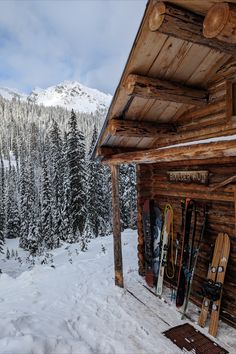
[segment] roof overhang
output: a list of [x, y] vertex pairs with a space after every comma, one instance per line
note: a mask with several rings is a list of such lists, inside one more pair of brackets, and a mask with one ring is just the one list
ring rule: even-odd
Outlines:
[[[118, 154], [120, 164], [128, 161], [125, 154], [129, 153], [129, 162], [148, 162], [142, 159], [134, 160], [135, 153], [151, 152], [156, 154], [156, 161], [164, 152], [154, 148], [156, 141], [164, 134], [168, 134], [169, 140], [176, 132], [176, 127], [184, 119], [185, 113], [207, 105], [209, 95], [208, 88], [211, 82], [215, 80], [221, 68], [236, 57], [236, 46], [229, 43], [225, 43], [215, 39], [205, 39], [202, 34], [202, 26], [204, 17], [211, 6], [222, 1], [218, 0], [174, 0], [161, 2], [156, 0], [151, 0], [147, 3], [145, 12], [125, 67], [111, 104], [104, 124], [96, 145], [93, 155], [102, 160], [111, 161], [111, 155]], [[179, 22], [170, 24], [170, 19], [165, 18], [162, 25], [156, 24], [154, 13], [156, 8], [164, 5], [172, 16], [174, 11]], [[182, 32], [174, 30], [177, 25], [182, 28]], [[236, 3], [236, 0], [227, 2]], [[189, 31], [193, 23], [193, 29]]]

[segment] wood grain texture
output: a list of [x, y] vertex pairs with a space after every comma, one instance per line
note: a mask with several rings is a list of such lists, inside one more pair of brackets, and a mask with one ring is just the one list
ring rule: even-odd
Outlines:
[[114, 257], [115, 279], [115, 284], [120, 287], [124, 288], [123, 275], [123, 268], [122, 255], [121, 232], [120, 214], [119, 201], [119, 192], [118, 181], [119, 167], [115, 166], [111, 166], [112, 191], [113, 223], [113, 231], [114, 253]]
[[157, 123], [157, 124], [150, 122], [144, 122], [129, 120], [125, 120], [113, 119], [109, 121], [108, 128], [109, 134], [118, 136], [135, 137], [150, 137], [150, 138], [159, 136], [165, 137], [167, 134], [171, 136], [176, 134], [177, 129], [174, 124]]
[[156, 99], [166, 101], [188, 104], [198, 106], [206, 105], [208, 102], [208, 91], [201, 89], [196, 89], [173, 82], [158, 79], [154, 79], [149, 77], [138, 75], [130, 74], [127, 79], [125, 85], [128, 95], [137, 96], [148, 99]]
[[194, 159], [198, 160], [202, 160], [212, 158], [217, 158], [232, 157], [236, 156], [236, 140], [228, 141], [224, 141], [204, 143], [172, 147], [163, 148], [119, 154], [103, 159], [103, 162], [109, 164], [136, 163], [150, 163], [161, 162], [182, 161]]
[[[187, 197], [193, 198], [196, 202], [198, 212], [196, 238], [200, 235], [203, 218], [203, 207], [206, 202], [207, 206], [207, 220], [206, 229], [197, 263], [196, 270], [193, 280], [193, 285], [191, 299], [196, 304], [201, 307], [203, 298], [199, 295], [203, 281], [207, 275], [209, 264], [212, 258], [212, 251], [214, 247], [215, 241], [219, 232], [227, 233], [230, 237], [231, 249], [224, 286], [220, 317], [232, 325], [236, 326], [236, 277], [235, 273], [236, 265], [236, 242], [235, 219], [236, 221], [234, 188], [236, 188], [236, 182], [232, 180], [230, 192], [224, 190], [226, 186], [222, 186], [213, 193], [209, 190], [218, 183], [223, 182], [236, 174], [236, 157], [224, 160], [209, 160], [202, 165], [197, 163], [205, 161], [190, 161], [194, 164], [189, 165], [189, 161], [181, 161], [168, 163], [146, 164], [138, 165], [137, 175], [138, 203], [139, 209], [144, 200], [148, 198], [153, 199], [158, 203], [160, 209], [163, 211], [166, 203], [170, 203], [174, 210], [174, 236], [181, 228], [181, 200]], [[171, 170], [178, 171], [180, 168], [187, 171], [209, 170], [209, 187], [193, 184], [175, 183], [170, 183], [167, 172]], [[142, 224], [140, 219], [138, 226], [138, 233], [142, 234]], [[176, 276], [171, 282], [172, 286], [176, 286]], [[143, 252], [141, 245], [138, 249], [138, 254]], [[170, 286], [170, 281], [168, 280], [165, 285]], [[141, 253], [138, 259], [142, 259]], [[178, 266], [177, 267], [176, 274], [178, 273]], [[178, 256], [178, 264], [180, 260]]]
[[168, 3], [158, 2], [154, 8], [150, 16], [149, 21], [149, 29], [152, 31], [158, 31], [161, 33], [185, 40], [194, 43], [206, 46], [231, 55], [236, 56], [236, 50], [233, 44], [221, 41], [216, 38], [208, 38], [204, 37], [202, 33], [203, 23], [203, 17], [199, 15], [184, 9], [175, 5], [172, 5]]
[[[227, 234], [223, 234], [223, 242], [220, 259], [219, 263], [219, 267], [221, 267], [225, 270], [222, 272], [218, 272], [217, 274], [216, 281], [223, 285], [224, 283], [228, 261], [230, 250], [230, 240]], [[222, 296], [223, 289], [222, 289], [220, 297], [217, 301], [214, 302], [214, 306], [216, 306], [216, 308], [212, 308], [212, 309], [209, 326], [209, 331], [208, 329], [209, 334], [215, 337], [216, 337], [218, 329], [219, 319], [219, 318]]]
[[236, 7], [231, 5], [227, 3], [221, 3], [213, 5], [208, 11], [205, 17], [203, 24], [203, 35], [207, 38], [216, 38], [223, 42], [232, 43], [236, 44]]

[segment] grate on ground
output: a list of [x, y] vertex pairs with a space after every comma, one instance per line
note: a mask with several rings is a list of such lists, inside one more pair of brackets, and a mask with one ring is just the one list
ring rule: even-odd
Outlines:
[[185, 324], [174, 327], [162, 333], [181, 349], [196, 354], [225, 354], [230, 353], [223, 348], [189, 324], [185, 322]]

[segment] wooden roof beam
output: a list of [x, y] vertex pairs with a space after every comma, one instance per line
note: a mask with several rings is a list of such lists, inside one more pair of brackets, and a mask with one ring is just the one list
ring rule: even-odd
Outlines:
[[201, 89], [195, 89], [176, 83], [168, 81], [157, 79], [152, 78], [140, 75], [130, 74], [127, 78], [125, 85], [128, 95], [138, 96], [138, 97], [150, 99], [155, 99], [174, 102], [188, 104], [198, 106], [202, 106], [208, 104], [208, 91]]
[[213, 5], [208, 11], [203, 23], [203, 33], [206, 38], [216, 38], [224, 42], [232, 43], [236, 44], [236, 30], [235, 32], [236, 24], [236, 7], [224, 2]]
[[149, 19], [149, 28], [151, 31], [155, 31], [197, 44], [206, 46], [213, 49], [229, 54], [236, 57], [236, 48], [234, 44], [221, 41], [216, 38], [205, 38], [203, 34], [203, 24], [204, 18], [201, 16], [192, 12], [172, 4], [164, 2], [157, 2], [154, 7]]
[[236, 139], [231, 141], [222, 141], [216, 142], [202, 143], [190, 145], [178, 146], [140, 151], [117, 154], [103, 159], [102, 162], [109, 164], [138, 163], [146, 163], [167, 162], [193, 160], [199, 160], [215, 158], [231, 157], [232, 156], [236, 157]]
[[122, 147], [114, 146], [116, 147], [106, 146], [102, 146], [97, 149], [97, 153], [96, 156], [108, 157], [112, 155], [125, 153], [129, 152], [133, 152], [141, 150], [140, 149], [129, 147]]
[[154, 138], [163, 137], [167, 135], [176, 135], [176, 127], [174, 124], [160, 123], [156, 123], [143, 121], [127, 120], [112, 119], [108, 122], [107, 133], [116, 136], [135, 137], [139, 138], [141, 137], [150, 138]]

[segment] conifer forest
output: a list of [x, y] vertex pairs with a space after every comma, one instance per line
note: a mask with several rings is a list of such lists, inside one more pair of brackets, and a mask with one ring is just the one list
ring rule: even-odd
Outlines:
[[[21, 102], [16, 99], [9, 101], [0, 97], [0, 232], [0, 253], [6, 239], [20, 237], [19, 245], [33, 256], [38, 255], [58, 247], [65, 241], [69, 243], [79, 242], [82, 251], [86, 250], [89, 239], [111, 233], [111, 194], [110, 171], [108, 167], [90, 159], [98, 135], [106, 114], [106, 110], [100, 109], [93, 114], [70, 112], [60, 107], [46, 107], [37, 105], [31, 102]], [[136, 222], [136, 214], [135, 167], [131, 165], [120, 167], [120, 196], [121, 218], [123, 228], [135, 228]]]

